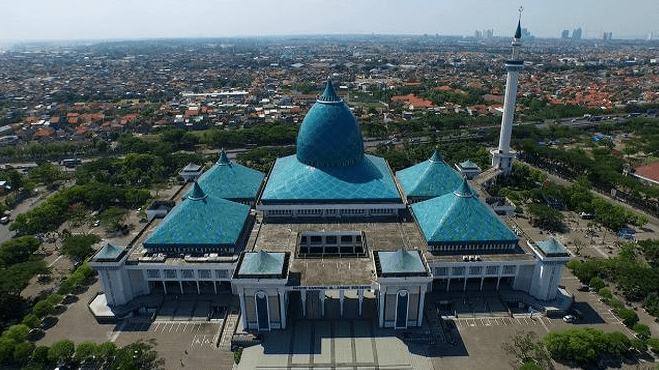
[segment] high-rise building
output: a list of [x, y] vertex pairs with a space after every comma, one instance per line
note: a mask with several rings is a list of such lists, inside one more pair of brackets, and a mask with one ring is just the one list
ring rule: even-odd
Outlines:
[[521, 22], [519, 22], [512, 43], [512, 54], [511, 59], [506, 61], [507, 77], [506, 88], [504, 100], [504, 109], [502, 117], [499, 145], [498, 148], [492, 151], [492, 166], [501, 170], [504, 175], [509, 174], [512, 169], [512, 162], [516, 154], [511, 150], [510, 145], [516, 98], [518, 79], [519, 73], [523, 67], [523, 61], [520, 57], [521, 35]]
[[572, 34], [572, 39], [579, 40], [581, 39], [582, 35], [582, 29], [580, 28], [578, 28], [574, 30]]
[[561, 34], [561, 38], [564, 39], [569, 39], [569, 32], [570, 34], [569, 30], [563, 30]]

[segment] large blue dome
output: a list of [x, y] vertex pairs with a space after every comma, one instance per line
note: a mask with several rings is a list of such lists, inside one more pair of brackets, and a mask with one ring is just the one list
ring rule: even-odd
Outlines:
[[304, 164], [316, 167], [352, 166], [362, 161], [364, 154], [363, 139], [357, 121], [347, 106], [337, 95], [330, 80], [328, 81], [324, 92], [306, 115], [300, 128], [297, 138], [297, 159]]

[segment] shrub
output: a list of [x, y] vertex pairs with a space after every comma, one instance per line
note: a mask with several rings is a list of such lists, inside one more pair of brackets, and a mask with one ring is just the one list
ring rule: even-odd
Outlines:
[[637, 333], [642, 336], [644, 336], [647, 338], [651, 336], [651, 332], [649, 326], [641, 323], [636, 323], [633, 327], [633, 331]]
[[619, 311], [625, 308], [624, 304], [622, 302], [615, 298], [613, 298], [609, 300], [609, 304], [615, 311]]
[[610, 299], [614, 297], [613, 296], [609, 288], [604, 287], [604, 288], [599, 289], [597, 292], [597, 294], [604, 298]]
[[526, 362], [528, 363], [524, 363], [519, 369], [520, 370], [542, 370], [544, 369], [540, 366], [532, 362]]
[[241, 359], [243, 349], [242, 348], [238, 348], [234, 353], [234, 360], [236, 364], [239, 364]]
[[593, 290], [598, 291], [606, 286], [606, 285], [603, 280], [599, 277], [598, 278], [597, 276], [590, 279], [589, 284], [593, 289]]
[[623, 308], [624, 309], [620, 309], [618, 313], [623, 322], [627, 327], [632, 328], [639, 320], [637, 313], [634, 311], [629, 309]]
[[655, 338], [651, 338], [646, 341], [647, 346], [655, 353], [659, 354], [659, 339]]
[[23, 318], [22, 323], [23, 324], [30, 328], [34, 328], [38, 326], [39, 326], [41, 320], [38, 316], [33, 313], [30, 313]]

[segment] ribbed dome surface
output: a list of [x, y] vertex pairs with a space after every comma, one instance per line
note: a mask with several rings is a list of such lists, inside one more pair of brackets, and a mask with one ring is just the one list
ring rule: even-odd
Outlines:
[[362, 161], [364, 154], [363, 139], [357, 121], [346, 105], [337, 95], [331, 82], [328, 81], [324, 92], [306, 115], [300, 128], [297, 139], [297, 157], [300, 162], [315, 167], [325, 167], [352, 166]]

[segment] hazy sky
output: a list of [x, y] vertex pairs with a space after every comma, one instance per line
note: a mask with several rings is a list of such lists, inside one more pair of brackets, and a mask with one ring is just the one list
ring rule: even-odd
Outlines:
[[522, 22], [533, 34], [543, 37], [560, 37], [560, 30], [581, 27], [586, 38], [600, 37], [603, 31], [612, 31], [614, 36], [646, 35], [650, 31], [659, 32], [657, 21], [659, 6], [657, 0], [464, 0], [460, 1], [426, 0], [176, 0], [2, 0], [0, 19], [0, 40], [48, 40], [191, 37], [310, 34], [415, 34], [472, 35], [476, 29], [494, 29], [495, 35], [512, 35], [517, 19], [517, 10], [520, 5], [524, 7]]

